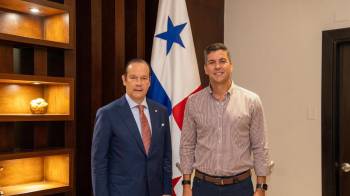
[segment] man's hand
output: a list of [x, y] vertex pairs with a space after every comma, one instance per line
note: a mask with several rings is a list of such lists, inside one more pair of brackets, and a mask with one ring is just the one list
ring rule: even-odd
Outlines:
[[255, 190], [254, 196], [265, 196], [265, 191], [264, 191], [260, 189], [256, 189], [256, 192]]
[[186, 184], [187, 185], [183, 185], [183, 196], [192, 196], [192, 190], [190, 185]]

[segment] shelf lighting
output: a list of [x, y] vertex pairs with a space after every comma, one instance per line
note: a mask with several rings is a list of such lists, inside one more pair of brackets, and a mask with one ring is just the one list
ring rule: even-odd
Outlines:
[[42, 83], [38, 82], [33, 82], [34, 85], [40, 85]]
[[37, 14], [41, 11], [37, 8], [30, 8], [30, 12], [34, 14]]

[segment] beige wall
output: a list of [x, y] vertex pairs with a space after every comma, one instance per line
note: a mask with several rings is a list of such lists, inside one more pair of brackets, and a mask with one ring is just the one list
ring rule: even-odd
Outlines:
[[321, 74], [322, 30], [350, 27], [350, 0], [226, 0], [225, 7], [225, 42], [230, 49], [235, 66], [234, 71], [234, 79], [236, 83], [258, 93], [263, 101], [269, 130], [268, 134], [272, 159], [277, 163], [269, 180], [270, 188], [267, 196], [321, 196]]

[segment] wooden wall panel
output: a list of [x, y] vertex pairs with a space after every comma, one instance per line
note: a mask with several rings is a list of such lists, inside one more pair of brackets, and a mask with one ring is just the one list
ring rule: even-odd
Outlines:
[[139, 0], [129, 0], [125, 1], [125, 9], [124, 13], [125, 17], [125, 23], [126, 23], [124, 32], [127, 32], [124, 39], [125, 43], [125, 60], [126, 62], [133, 58], [137, 57], [137, 49], [135, 50], [137, 46], [137, 40], [138, 42], [137, 35], [137, 14], [138, 16], [137, 9], [137, 1]]
[[[115, 49], [114, 53], [115, 57], [115, 70], [114, 74], [115, 76], [114, 80], [111, 80], [116, 84], [115, 88], [111, 89], [106, 89], [107, 91], [110, 90], [114, 91], [114, 99], [121, 96], [121, 95], [125, 93], [124, 88], [124, 87], [121, 81], [121, 77], [124, 72], [125, 63], [126, 63], [125, 55], [125, 51], [126, 43], [125, 36], [128, 32], [125, 31], [126, 20], [125, 17], [125, 1], [127, 0], [118, 0], [116, 1], [115, 10], [115, 15], [114, 13], [115, 19]], [[109, 19], [104, 19], [107, 20]], [[109, 82], [111, 81], [106, 81]]]
[[7, 138], [6, 140], [4, 139], [0, 139], [0, 152], [6, 152], [12, 150], [12, 149], [15, 145], [16, 144], [15, 139], [15, 132], [13, 131], [14, 129], [14, 124], [12, 123], [1, 123], [0, 126], [0, 138]]
[[13, 48], [12, 46], [4, 45], [0, 45], [0, 73], [13, 73], [14, 70], [13, 65]]
[[[72, 104], [76, 107], [70, 109], [70, 114], [74, 116], [75, 121], [69, 121], [65, 122], [65, 146], [69, 148], [74, 148], [74, 151], [70, 161], [74, 167], [70, 169], [69, 181], [73, 188], [72, 191], [65, 195], [70, 196], [79, 195], [81, 194], [77, 194], [77, 179], [78, 181], [76, 169], [80, 167], [76, 162], [75, 156], [77, 149], [77, 143], [76, 141], [80, 134], [79, 133], [77, 127], [77, 120], [76, 116], [77, 104], [76, 91], [77, 87], [76, 83], [77, 79], [77, 67], [76, 60], [77, 62], [76, 40], [76, 36], [77, 24], [76, 22], [77, 0], [64, 0], [64, 5], [75, 9], [69, 11], [69, 38], [65, 37], [66, 40], [69, 40], [70, 44], [74, 48], [71, 50], [64, 50], [64, 76], [71, 77], [75, 78], [73, 91], [70, 92], [71, 94], [70, 104]], [[73, 130], [75, 134], [72, 134]], [[62, 17], [67, 17], [66, 15]], [[84, 3], [88, 4], [87, 2]]]
[[20, 184], [38, 181], [41, 181], [43, 178], [43, 163], [42, 158], [39, 157], [35, 158], [29, 158], [18, 160], [19, 159], [0, 161], [0, 164], [5, 168], [2, 173], [2, 177], [0, 179], [0, 183], [2, 186], [6, 186], [16, 184]]
[[145, 16], [146, 8], [146, 4], [145, 0], [129, 0], [125, 2], [125, 25], [126, 23], [125, 30], [125, 44], [125, 62], [137, 57], [138, 58], [145, 58], [145, 26], [146, 26], [145, 22], [146, 18]]
[[42, 34], [41, 27], [42, 21], [40, 17], [16, 13], [11, 13], [0, 11], [0, 33], [10, 34], [15, 35], [32, 38], [40, 39], [42, 38]]
[[43, 167], [43, 171], [44, 179], [48, 181], [58, 182], [61, 183], [66, 184], [68, 185], [70, 180], [69, 177], [69, 164], [70, 158], [68, 154], [66, 155], [62, 155], [48, 156], [43, 158], [43, 162], [44, 166]]
[[137, 0], [136, 11], [137, 9], [137, 17], [136, 24], [137, 34], [136, 38], [137, 42], [136, 48], [137, 52], [137, 57], [141, 58], [145, 58], [145, 21], [146, 3], [145, 1], [147, 0]]
[[45, 48], [35, 48], [34, 53], [34, 73], [37, 75], [47, 75], [47, 49]]
[[200, 74], [202, 85], [204, 86], [208, 85], [208, 79], [204, 72], [204, 56], [203, 51], [206, 46], [212, 43], [224, 41], [224, 0], [214, 0], [216, 1], [208, 0], [186, 0], [188, 9], [189, 16], [191, 24], [192, 31], [196, 52], [197, 58]]
[[29, 105], [30, 101], [34, 99], [39, 97], [43, 97], [43, 88], [38, 86], [28, 85], [7, 84], [1, 83], [0, 86], [0, 93], [1, 91], [0, 100], [0, 105], [1, 103], [0, 112], [2, 114], [31, 114]]
[[[13, 123], [0, 123], [0, 138], [7, 138], [6, 140], [4, 139], [0, 139], [0, 152], [3, 151], [7, 151], [12, 149], [15, 145], [15, 133], [16, 132], [12, 131], [14, 127]], [[6, 45], [2, 45], [1, 43], [0, 48], [0, 73], [13, 73], [14, 69], [13, 66], [13, 47]]]
[[[47, 49], [45, 48], [35, 48], [34, 51], [34, 73], [37, 75], [43, 75], [43, 76], [47, 75], [48, 66], [47, 57]], [[49, 146], [48, 137], [49, 135], [47, 126], [39, 125], [35, 125], [34, 128], [33, 136], [34, 142], [34, 149], [45, 148]]]
[[92, 129], [94, 122], [94, 118], [96, 110], [101, 104], [101, 84], [102, 80], [101, 75], [102, 64], [101, 59], [102, 52], [101, 47], [101, 30], [101, 10], [101, 0], [91, 0], [90, 4], [85, 0], [76, 0], [76, 18], [77, 22], [76, 29], [77, 36], [76, 43], [76, 47], [77, 51], [76, 56], [77, 69], [76, 92], [76, 119], [77, 123], [76, 128], [77, 132], [76, 147], [76, 191], [77, 195], [82, 195], [87, 196], [92, 195], [90, 164], [90, 153], [92, 137]]
[[106, 0], [102, 2], [102, 41], [101, 46], [102, 54], [101, 58], [102, 64], [102, 103], [103, 105], [115, 99], [118, 83], [117, 77], [118, 77], [116, 69], [121, 61], [122, 64], [124, 57], [124, 30], [125, 26], [124, 19], [124, 0]]
[[[91, 113], [89, 116], [89, 119], [94, 119], [94, 115], [97, 110], [102, 104], [102, 4], [100, 0], [92, 0], [91, 11], [91, 24], [87, 23], [81, 23], [81, 26], [89, 26], [92, 31], [86, 36], [79, 36], [83, 39], [78, 39], [79, 43], [77, 46], [82, 47], [84, 43], [88, 48], [91, 44], [91, 50], [85, 50], [82, 54], [87, 56], [91, 55], [91, 59], [85, 58], [84, 61], [88, 66], [82, 67], [82, 71], [90, 74], [85, 74], [83, 75], [86, 80], [84, 85], [90, 83], [91, 86], [90, 91], [81, 92], [91, 97]], [[90, 121], [90, 125], [93, 125], [93, 122]], [[76, 59], [81, 61], [84, 59]], [[85, 15], [89, 15], [86, 12]], [[97, 96], [91, 96], [95, 94]], [[80, 31], [79, 27], [77, 30]], [[88, 63], [90, 59], [90, 64]]]
[[155, 33], [156, 20], [158, 8], [158, 0], [152, 0], [147, 2], [145, 6], [145, 58], [147, 62], [150, 62], [151, 54], [152, 51], [153, 37]]
[[52, 41], [68, 43], [69, 41], [69, 14], [65, 13], [64, 14], [60, 14], [51, 16], [45, 18], [44, 23], [44, 39]]

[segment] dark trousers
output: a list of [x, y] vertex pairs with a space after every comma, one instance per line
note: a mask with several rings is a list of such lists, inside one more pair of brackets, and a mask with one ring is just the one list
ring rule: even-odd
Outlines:
[[252, 182], [250, 177], [238, 183], [230, 185], [226, 185], [222, 186], [213, 184], [199, 179], [195, 177], [193, 183], [193, 188], [192, 190], [193, 196], [253, 196], [254, 192]]

